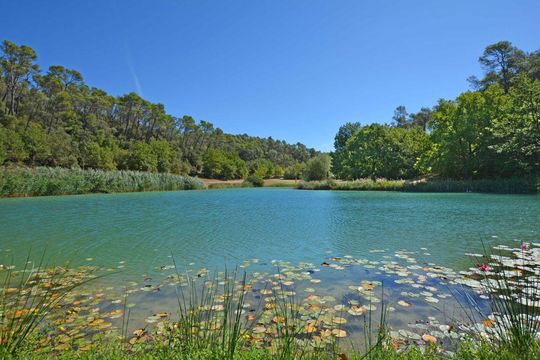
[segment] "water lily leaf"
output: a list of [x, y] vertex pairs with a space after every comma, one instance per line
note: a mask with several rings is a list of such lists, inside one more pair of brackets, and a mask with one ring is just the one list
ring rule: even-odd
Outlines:
[[332, 320], [333, 323], [336, 324], [343, 324], [347, 322], [347, 320], [345, 318], [341, 317], [334, 317]]
[[252, 332], [255, 334], [265, 333], [267, 329], [266, 328], [263, 324], [258, 324], [252, 328]]
[[305, 332], [308, 333], [312, 333], [316, 331], [317, 331], [317, 327], [309, 324], [308, 324], [303, 327]]
[[339, 329], [333, 329], [332, 332], [333, 335], [338, 338], [343, 338], [347, 336], [347, 332], [345, 330]]
[[435, 344], [437, 343], [437, 338], [435, 336], [427, 334], [423, 334], [425, 335], [422, 335], [422, 340], [423, 340], [428, 343]]
[[363, 315], [366, 311], [367, 310], [364, 306], [352, 305], [350, 309], [347, 312], [352, 315], [355, 316]]

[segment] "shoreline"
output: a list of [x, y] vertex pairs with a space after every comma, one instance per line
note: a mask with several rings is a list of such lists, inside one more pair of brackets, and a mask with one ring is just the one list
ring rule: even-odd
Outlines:
[[[225, 180], [202, 178], [164, 173], [156, 173], [119, 170], [111, 171], [37, 167], [33, 168], [21, 167], [5, 167], [0, 170], [0, 198], [11, 198], [49, 196], [143, 192], [220, 189], [254, 187], [243, 179]], [[285, 187], [303, 190], [364, 191], [426, 192], [437, 193], [482, 193], [505, 194], [540, 194], [540, 180], [535, 177], [527, 178], [459, 180], [445, 179], [432, 179], [410, 180], [362, 179], [350, 181], [336, 180], [310, 181], [278, 179], [264, 179], [264, 187]]]
[[[489, 267], [485, 264], [472, 265], [468, 270], [451, 269], [439, 264], [428, 264], [416, 258], [423, 252], [402, 250], [387, 253], [380, 261], [371, 261], [361, 257], [344, 256], [321, 259], [322, 263], [293, 263], [275, 260], [267, 271], [248, 272], [245, 268], [258, 263], [257, 259], [243, 260], [245, 276], [240, 273], [218, 272], [214, 274], [204, 267], [179, 274], [174, 264], [162, 267], [163, 278], [129, 283], [122, 292], [119, 287], [92, 286], [73, 289], [44, 316], [44, 328], [34, 334], [36, 342], [25, 343], [19, 353], [38, 357], [79, 355], [102, 351], [110, 339], [125, 353], [142, 356], [160, 348], [179, 351], [173, 344], [164, 340], [176, 338], [176, 344], [190, 343], [184, 334], [175, 330], [185, 325], [190, 328], [208, 326], [208, 333], [199, 339], [216, 334], [221, 335], [223, 314], [228, 312], [241, 314], [233, 323], [241, 329], [235, 353], [239, 355], [255, 350], [265, 352], [279, 345], [284, 336], [279, 330], [288, 323], [298, 327], [298, 332], [288, 335], [298, 343], [303, 352], [317, 356], [321, 348], [334, 360], [337, 352], [360, 356], [365, 336], [383, 336], [393, 354], [406, 354], [418, 348], [422, 352], [436, 349], [438, 354], [451, 357], [470, 341], [474, 344], [484, 344], [496, 352], [498, 331], [508, 331], [504, 318], [496, 313], [497, 309], [488, 295], [498, 293], [502, 288], [485, 280], [497, 277], [500, 270], [524, 266], [523, 271], [504, 275], [519, 280], [534, 272], [536, 259], [540, 256], [539, 244], [522, 243], [517, 247], [498, 245], [493, 248], [499, 255], [465, 253], [472, 259], [470, 264], [491, 260], [496, 262]], [[83, 283], [88, 279], [98, 279], [102, 270], [88, 266], [79, 268], [38, 269], [37, 280], [29, 288], [47, 297], [50, 282], [58, 283], [60, 293], [78, 282]], [[184, 304], [167, 303], [166, 299], [179, 291], [191, 296], [206, 290], [208, 298]], [[456, 313], [463, 305], [478, 306], [485, 310], [469, 318], [464, 308], [462, 316]], [[19, 314], [27, 314], [25, 308], [17, 305], [6, 312], [17, 321]], [[24, 296], [28, 292], [8, 285], [6, 293], [13, 297]], [[526, 296], [533, 299], [539, 284], [532, 281], [523, 286], [535, 288]], [[522, 310], [540, 305], [534, 300], [520, 304]], [[186, 319], [182, 315], [200, 310], [200, 315]], [[1, 268], [15, 274], [23, 269]], [[472, 299], [470, 303], [459, 303], [462, 298]], [[521, 287], [512, 287], [509, 291], [518, 292]], [[440, 306], [446, 309], [444, 313], [437, 313]]]

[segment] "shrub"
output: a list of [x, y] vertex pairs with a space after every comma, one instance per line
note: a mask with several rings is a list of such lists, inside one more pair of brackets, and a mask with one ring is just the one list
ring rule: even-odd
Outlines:
[[255, 175], [249, 175], [244, 181], [244, 183], [246, 183], [250, 184], [255, 187], [263, 187], [264, 185], [264, 180], [262, 177]]
[[323, 154], [309, 160], [306, 164], [303, 174], [303, 178], [308, 181], [321, 180], [328, 178], [330, 174], [330, 167], [331, 159], [329, 155]]

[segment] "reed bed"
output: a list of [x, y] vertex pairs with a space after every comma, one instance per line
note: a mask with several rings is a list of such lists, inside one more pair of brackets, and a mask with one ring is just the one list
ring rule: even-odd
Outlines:
[[113, 171], [72, 169], [43, 167], [32, 168], [20, 167], [0, 168], [0, 197], [31, 196], [61, 195], [74, 194], [152, 191], [166, 191], [204, 189], [203, 183], [196, 178], [165, 173], [155, 173], [131, 171]]
[[509, 179], [487, 179], [469, 180], [429, 179], [410, 181], [403, 180], [369, 179], [361, 179], [350, 181], [336, 181], [332, 180], [305, 182], [301, 182], [296, 188], [306, 190], [333, 190], [356, 191], [390, 191], [413, 192], [464, 192], [487, 193], [514, 194], [533, 194], [540, 193], [540, 180], [533, 178], [511, 178]]

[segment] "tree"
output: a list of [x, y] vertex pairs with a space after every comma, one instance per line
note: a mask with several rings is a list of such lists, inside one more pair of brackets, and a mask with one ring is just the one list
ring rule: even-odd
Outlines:
[[7, 106], [6, 110], [8, 115], [15, 115], [17, 106], [23, 95], [25, 89], [29, 86], [32, 76], [38, 72], [39, 68], [34, 62], [37, 56], [33, 49], [25, 45], [19, 46], [12, 42], [5, 40], [0, 48], [2, 52], [0, 59], [0, 67], [5, 84], [5, 89], [1, 99]]
[[220, 150], [210, 149], [204, 154], [203, 160], [204, 164], [203, 171], [203, 175], [208, 178], [228, 180], [242, 178], [246, 176], [247, 170], [245, 163], [237, 154], [224, 152]]
[[35, 61], [37, 56], [31, 48], [4, 41], [0, 49], [0, 128], [2, 132], [2, 160], [36, 166], [57, 166], [110, 169], [130, 169], [200, 175], [203, 171], [205, 154], [210, 148], [227, 153], [222, 176], [237, 178], [247, 176], [246, 162], [252, 164], [251, 172], [260, 171], [265, 177], [282, 176], [285, 168], [301, 163], [318, 154], [316, 150], [299, 143], [291, 144], [276, 139], [226, 134], [207, 120], [198, 121], [187, 115], [179, 118], [167, 113], [163, 104], [149, 102], [135, 93], [115, 97], [100, 89], [89, 87], [84, 81], [82, 74], [76, 70], [59, 65], [51, 65], [45, 74], [41, 74]]
[[505, 93], [508, 93], [511, 85], [512, 78], [517, 74], [519, 65], [521, 60], [524, 56], [523, 52], [515, 47], [508, 41], [501, 41], [487, 46], [479, 60], [480, 63], [485, 70], [485, 78], [480, 82], [485, 88], [495, 82], [498, 82], [501, 86]]
[[138, 141], [134, 143], [130, 150], [128, 158], [128, 165], [130, 170], [146, 171], [153, 172], [157, 171], [158, 162], [158, 158], [156, 154], [152, 151], [152, 147], [146, 143]]
[[0, 129], [0, 166], [3, 165], [7, 157], [7, 145], [6, 147], [7, 139], [6, 132], [1, 126]]
[[313, 181], [326, 179], [330, 176], [331, 158], [328, 154], [323, 154], [309, 160], [306, 164], [303, 174], [303, 178], [308, 181]]
[[422, 128], [424, 132], [427, 131], [428, 126], [430, 122], [432, 119], [432, 111], [431, 109], [426, 107], [422, 107], [419, 112], [410, 114], [410, 123], [414, 126], [418, 126]]
[[497, 163], [500, 162], [491, 146], [493, 139], [490, 130], [490, 121], [503, 109], [503, 105], [507, 98], [498, 85], [493, 85], [484, 92], [480, 91], [463, 93], [454, 101], [441, 100], [435, 108], [433, 116], [431, 136], [437, 147], [426, 155], [430, 160], [432, 170], [438, 175], [455, 178], [473, 178], [496, 175]]
[[89, 168], [107, 170], [112, 170], [116, 169], [116, 165], [114, 162], [114, 154], [113, 150], [107, 147], [101, 146], [98, 144], [93, 142], [86, 145], [87, 161], [86, 163]]
[[335, 175], [340, 178], [347, 178], [347, 174], [350, 172], [345, 168], [346, 164], [346, 158], [348, 154], [346, 150], [346, 145], [348, 140], [361, 128], [361, 124], [359, 122], [351, 123], [350, 122], [341, 126], [338, 131], [334, 139], [334, 147], [335, 151], [332, 155], [332, 170]]
[[420, 127], [402, 128], [376, 124], [372, 124], [360, 128], [347, 142], [345, 152], [349, 155], [343, 158], [344, 163], [340, 166], [346, 170], [346, 178], [352, 179], [365, 178], [369, 177], [374, 179], [380, 177], [392, 179], [408, 179], [417, 177], [420, 173], [415, 164], [421, 156], [430, 149], [431, 143], [428, 135]]
[[285, 169], [284, 178], [290, 180], [296, 180], [300, 179], [305, 168], [305, 163], [297, 163], [294, 165], [290, 166]]
[[506, 104], [505, 111], [498, 112], [494, 119], [492, 129], [496, 141], [492, 147], [497, 153], [503, 155], [508, 169], [509, 175], [515, 175], [540, 174], [540, 80], [533, 80], [525, 75], [521, 75], [516, 78], [515, 85], [510, 91], [510, 95], [509, 100]]
[[400, 105], [394, 110], [394, 114], [392, 118], [394, 122], [394, 126], [399, 127], [408, 127], [409, 125], [408, 117], [408, 113], [405, 106], [401, 105]]
[[157, 161], [157, 172], [169, 172], [171, 169], [172, 156], [173, 152], [172, 148], [168, 142], [164, 140], [153, 140], [149, 142], [152, 153], [156, 155]]

